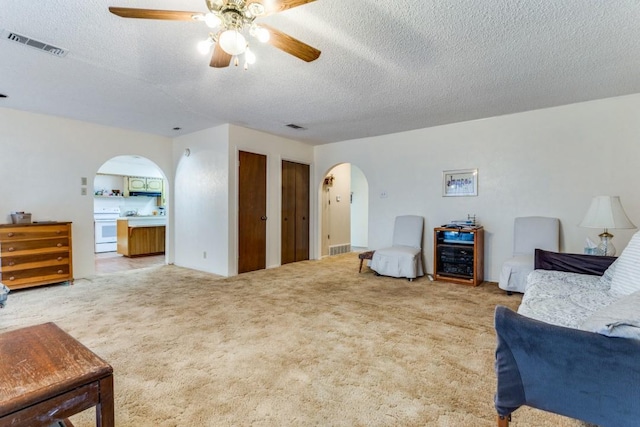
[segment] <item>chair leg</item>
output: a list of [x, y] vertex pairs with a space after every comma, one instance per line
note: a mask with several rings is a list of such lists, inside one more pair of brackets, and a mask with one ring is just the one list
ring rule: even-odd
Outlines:
[[360, 259], [359, 273], [361, 273], [362, 268], [364, 259]]
[[503, 416], [498, 415], [497, 422], [497, 427], [509, 427], [509, 423], [511, 420], [511, 415]]
[[513, 294], [514, 293], [510, 291], [506, 291], [507, 296], [512, 296]]

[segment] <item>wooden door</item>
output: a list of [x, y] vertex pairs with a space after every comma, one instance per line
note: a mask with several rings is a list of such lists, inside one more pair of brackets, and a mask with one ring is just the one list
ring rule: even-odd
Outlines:
[[296, 227], [296, 209], [295, 211], [296, 195], [295, 178], [296, 172], [294, 163], [286, 161], [282, 161], [282, 191], [281, 224], [281, 264], [285, 264], [295, 262], [296, 252], [295, 239]]
[[238, 273], [242, 273], [266, 268], [266, 198], [267, 158], [263, 155], [239, 151], [239, 196], [238, 219], [239, 224], [238, 237]]
[[296, 230], [295, 234], [296, 240], [296, 254], [295, 261], [309, 260], [309, 183], [310, 178], [309, 169], [309, 165], [301, 164], [296, 164]]
[[309, 260], [309, 184], [310, 180], [309, 165], [286, 161], [282, 161], [282, 210], [281, 233], [281, 264], [305, 260]]

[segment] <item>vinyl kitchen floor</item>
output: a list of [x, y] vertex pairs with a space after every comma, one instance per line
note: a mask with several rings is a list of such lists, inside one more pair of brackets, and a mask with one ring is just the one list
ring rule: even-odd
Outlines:
[[96, 274], [112, 273], [136, 269], [165, 264], [165, 254], [158, 255], [137, 257], [132, 258], [125, 257], [115, 252], [107, 252], [95, 254], [95, 270]]

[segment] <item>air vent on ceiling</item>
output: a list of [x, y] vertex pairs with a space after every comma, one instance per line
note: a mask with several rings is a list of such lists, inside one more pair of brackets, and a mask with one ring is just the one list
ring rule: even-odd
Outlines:
[[2, 39], [11, 41], [15, 42], [38, 49], [59, 57], [63, 57], [67, 55], [68, 51], [65, 49], [58, 47], [36, 40], [30, 38], [10, 31], [4, 30], [2, 33]]
[[292, 123], [293, 124], [287, 124], [286, 126], [296, 130], [305, 130], [307, 129], [303, 127]]

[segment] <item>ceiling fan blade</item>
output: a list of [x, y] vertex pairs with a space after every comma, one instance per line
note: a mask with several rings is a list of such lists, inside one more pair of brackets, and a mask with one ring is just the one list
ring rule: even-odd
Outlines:
[[210, 66], [216, 68], [223, 68], [228, 67], [231, 61], [232, 55], [229, 54], [222, 49], [219, 44], [219, 41], [216, 41], [210, 63]]
[[167, 20], [194, 21], [194, 16], [204, 16], [204, 14], [200, 12], [176, 11], [166, 10], [144, 9], [117, 7], [109, 7], [109, 11], [114, 14], [121, 17], [126, 18], [154, 19]]
[[270, 34], [270, 38], [268, 43], [281, 50], [307, 62], [315, 61], [320, 56], [321, 51], [294, 38], [270, 26], [260, 23], [259, 26], [266, 28]]
[[273, 1], [265, 0], [255, 0], [251, 1], [247, 1], [247, 5], [254, 3], [261, 3], [265, 8], [265, 12], [260, 16], [264, 16], [277, 13], [309, 3], [316, 1], [317, 0], [271, 0]]

